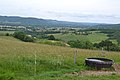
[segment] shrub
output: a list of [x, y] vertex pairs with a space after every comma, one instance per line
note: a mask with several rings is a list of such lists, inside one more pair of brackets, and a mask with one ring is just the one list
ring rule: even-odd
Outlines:
[[47, 39], [51, 40], [55, 40], [55, 37], [52, 35], [51, 35], [47, 37], [49, 38]]
[[8, 33], [4, 34], [7, 36], [10, 36], [10, 34]]
[[34, 38], [31, 36], [29, 36], [23, 32], [15, 32], [13, 35], [14, 37], [26, 42], [34, 42]]
[[91, 42], [87, 41], [82, 41], [76, 40], [78, 41], [69, 41], [68, 43], [71, 47], [76, 48], [91, 49], [93, 48], [93, 44]]
[[120, 47], [117, 45], [112, 43], [112, 41], [106, 40], [104, 41], [99, 42], [101, 43], [96, 43], [95, 42], [94, 47], [99, 48], [103, 47], [105, 50], [110, 51], [120, 51]]

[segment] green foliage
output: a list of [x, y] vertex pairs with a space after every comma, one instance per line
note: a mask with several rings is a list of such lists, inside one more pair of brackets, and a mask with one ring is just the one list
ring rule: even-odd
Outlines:
[[106, 40], [104, 41], [99, 42], [101, 43], [96, 43], [95, 42], [94, 47], [99, 48], [103, 47], [105, 50], [112, 51], [120, 51], [120, 47], [117, 45], [112, 43], [112, 41]]
[[120, 44], [120, 31], [116, 31], [113, 35], [113, 37], [117, 39], [118, 44]]
[[47, 39], [48, 37], [44, 32], [40, 32], [32, 31], [25, 31], [25, 33], [33, 36], [34, 37], [41, 39]]
[[14, 37], [26, 42], [34, 42], [34, 38], [31, 36], [29, 36], [23, 32], [15, 32], [13, 35]]
[[93, 44], [91, 42], [87, 41], [82, 41], [76, 40], [78, 41], [69, 41], [68, 43], [71, 47], [76, 48], [91, 49], [93, 48]]
[[51, 35], [47, 37], [49, 38], [47, 39], [51, 40], [55, 40], [55, 37], [52, 35]]
[[71, 46], [69, 47], [77, 48], [88, 49], [92, 49], [99, 48], [99, 49], [103, 47], [105, 50], [110, 51], [120, 51], [120, 47], [117, 45], [113, 43], [112, 42], [112, 41], [107, 40], [99, 42], [101, 43], [96, 43], [92, 44], [91, 42], [87, 41], [81, 41], [77, 40], [75, 41], [70, 41], [67, 43]]
[[8, 33], [6, 33], [6, 36], [10, 36], [10, 34]]
[[108, 48], [110, 49], [108, 50], [113, 51], [120, 51], [120, 47], [118, 45], [114, 44]]

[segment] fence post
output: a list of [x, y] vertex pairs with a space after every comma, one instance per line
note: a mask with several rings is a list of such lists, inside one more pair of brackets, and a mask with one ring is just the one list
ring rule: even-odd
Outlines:
[[104, 48], [102, 46], [102, 57], [105, 57]]
[[76, 50], [74, 54], [74, 64], [76, 64], [76, 62], [77, 50]]
[[37, 63], [36, 58], [37, 60], [36, 56], [36, 52], [35, 52], [34, 56], [35, 60], [34, 58], [34, 65], [35, 63], [34, 68], [34, 75], [36, 75], [36, 67]]

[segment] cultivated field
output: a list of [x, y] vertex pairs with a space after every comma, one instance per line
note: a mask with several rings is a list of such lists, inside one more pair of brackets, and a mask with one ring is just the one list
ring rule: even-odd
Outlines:
[[[54, 46], [46, 45], [35, 43], [28, 43], [22, 42], [12, 37], [4, 36], [0, 36], [0, 80], [120, 80], [120, 75], [115, 74], [111, 75], [95, 76], [89, 76], [81, 75], [83, 76], [70, 75], [66, 75], [66, 73], [77, 72], [86, 70], [90, 70], [91, 68], [85, 66], [84, 62], [85, 58], [90, 57], [102, 57], [101, 52], [101, 50], [99, 51], [92, 50], [78, 49], [66, 47]], [[112, 59], [116, 62], [114, 63], [120, 63], [120, 52], [105, 52], [105, 57], [108, 58]], [[74, 54], [76, 51], [77, 49], [77, 55], [76, 64], [74, 64]]]
[[85, 35], [81, 35], [69, 34], [54, 34], [55, 38], [60, 39], [64, 41], [77, 40], [88, 40], [93, 43], [97, 43], [103, 40], [104, 40], [108, 39], [107, 35], [102, 33], [96, 32], [92, 32], [92, 34]]

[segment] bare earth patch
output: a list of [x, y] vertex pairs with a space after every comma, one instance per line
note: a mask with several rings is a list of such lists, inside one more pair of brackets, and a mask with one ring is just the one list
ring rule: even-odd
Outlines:
[[82, 75], [106, 75], [119, 74], [120, 76], [120, 64], [114, 64], [113, 66], [115, 70], [114, 71], [112, 70], [113, 71], [101, 70], [92, 71], [94, 70], [85, 71], [77, 72], [70, 73], [70, 75], [79, 75], [77, 76]]
[[104, 71], [100, 70], [102, 71], [87, 71], [79, 72], [78, 75], [109, 75], [116, 74], [116, 72], [114, 71]]
[[113, 66], [115, 70], [115, 71], [120, 72], [120, 64], [114, 64]]

